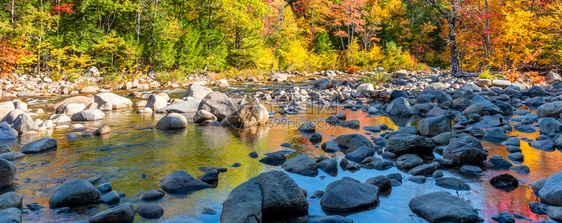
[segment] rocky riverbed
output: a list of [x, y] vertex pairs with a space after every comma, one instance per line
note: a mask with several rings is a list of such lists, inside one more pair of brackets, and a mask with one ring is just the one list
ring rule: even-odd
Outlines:
[[561, 182], [562, 156], [557, 149], [562, 145], [560, 115], [562, 111], [559, 78], [544, 86], [529, 86], [524, 84], [487, 81], [469, 77], [431, 76], [422, 73], [396, 72], [392, 81], [381, 86], [357, 83], [356, 79], [347, 77], [334, 78], [318, 77], [288, 81], [278, 76], [270, 78], [273, 82], [230, 83], [228, 87], [212, 87], [193, 85], [188, 88], [104, 92], [66, 97], [28, 97], [0, 102], [0, 169], [0, 218], [13, 222], [123, 222], [421, 222], [498, 222], [562, 220]]

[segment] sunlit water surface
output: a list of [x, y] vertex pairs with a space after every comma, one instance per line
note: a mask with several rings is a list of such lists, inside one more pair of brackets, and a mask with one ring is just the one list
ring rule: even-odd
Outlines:
[[[23, 222], [85, 222], [97, 212], [110, 208], [104, 204], [77, 209], [69, 213], [57, 214], [48, 207], [49, 196], [55, 187], [68, 180], [79, 178], [85, 179], [97, 176], [102, 176], [96, 185], [110, 181], [114, 190], [127, 194], [120, 202], [130, 202], [135, 206], [145, 202], [139, 199], [146, 190], [158, 189], [158, 180], [176, 170], [184, 170], [196, 177], [202, 174], [197, 168], [203, 166], [226, 167], [236, 162], [243, 165], [221, 174], [217, 187], [182, 196], [167, 195], [162, 199], [155, 202], [164, 208], [165, 214], [160, 220], [178, 216], [188, 216], [203, 222], [218, 222], [222, 204], [232, 189], [251, 178], [261, 173], [281, 168], [265, 165], [247, 156], [250, 152], [257, 151], [262, 158], [264, 153], [282, 150], [294, 150], [287, 158], [300, 154], [306, 154], [313, 157], [322, 155], [344, 157], [341, 153], [330, 155], [308, 141], [308, 136], [296, 131], [297, 124], [307, 121], [321, 121], [333, 114], [335, 110], [321, 110], [309, 109], [306, 113], [288, 116], [274, 115], [279, 118], [285, 118], [290, 124], [242, 130], [217, 126], [198, 126], [190, 123], [184, 131], [163, 131], [152, 128], [163, 115], [158, 114], [141, 115], [131, 110], [107, 112], [104, 121], [82, 123], [86, 126], [98, 127], [105, 125], [111, 126], [111, 134], [101, 137], [81, 137], [70, 141], [66, 136], [72, 130], [57, 130], [4, 143], [9, 144], [13, 151], [17, 151], [23, 144], [42, 137], [52, 137], [58, 140], [58, 150], [39, 154], [32, 154], [14, 162], [18, 169], [14, 190], [24, 196], [24, 204], [37, 203], [45, 207], [37, 212], [24, 208]], [[531, 148], [527, 142], [521, 141], [521, 148], [525, 157], [524, 164], [529, 166], [531, 172], [528, 176], [510, 171], [486, 171], [481, 175], [465, 175], [456, 170], [442, 170], [447, 177], [456, 177], [464, 180], [472, 187], [470, 191], [455, 191], [435, 186], [434, 178], [428, 178], [425, 184], [419, 184], [405, 180], [401, 186], [393, 187], [391, 193], [382, 194], [378, 207], [363, 211], [348, 213], [325, 213], [320, 206], [320, 199], [309, 199], [311, 215], [324, 215], [337, 214], [344, 215], [356, 222], [425, 222], [410, 211], [408, 204], [413, 197], [435, 191], [447, 191], [464, 199], [480, 210], [480, 215], [489, 223], [492, 215], [505, 211], [519, 213], [534, 220], [548, 219], [531, 212], [528, 207], [530, 202], [538, 200], [528, 184], [561, 171], [562, 157], [559, 151], [549, 152]], [[394, 167], [384, 171], [362, 169], [354, 173], [339, 169], [339, 173], [335, 178], [322, 172], [317, 177], [308, 177], [288, 173], [310, 195], [317, 190], [324, 190], [328, 184], [343, 177], [351, 177], [363, 182], [373, 176], [392, 173], [402, 173], [405, 178], [409, 175]], [[351, 111], [340, 108], [336, 111], [346, 113], [348, 120], [359, 119], [362, 127], [386, 124], [393, 129], [399, 129], [392, 120], [384, 116], [371, 117], [364, 111]], [[518, 178], [521, 184], [515, 191], [505, 192], [494, 188], [487, 182], [492, 177], [506, 172]], [[343, 134], [358, 133], [368, 136], [376, 134], [359, 129], [325, 126], [316, 130], [323, 135], [324, 142]], [[256, 90], [273, 90], [272, 86], [248, 85], [234, 85], [229, 92], [250, 93]], [[490, 155], [507, 156], [506, 146], [482, 141]], [[28, 98], [31, 107], [41, 107], [42, 103], [59, 101], [63, 98]], [[508, 135], [535, 139], [539, 134], [513, 131]], [[205, 215], [200, 213], [206, 206], [219, 211], [218, 215]], [[182, 90], [165, 90], [174, 98], [180, 97]], [[146, 220], [137, 215], [134, 222], [157, 222], [157, 220]], [[293, 144], [293, 148], [284, 148], [279, 145], [287, 142]], [[412, 125], [417, 122], [413, 119], [399, 125]], [[185, 114], [189, 121], [193, 114]], [[128, 92], [117, 92], [124, 96]]]

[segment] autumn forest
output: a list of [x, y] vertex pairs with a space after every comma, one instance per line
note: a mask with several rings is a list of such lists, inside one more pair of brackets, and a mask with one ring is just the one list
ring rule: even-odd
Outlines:
[[133, 75], [148, 71], [168, 73], [221, 72], [240, 72], [311, 71], [333, 69], [355, 72], [359, 70], [370, 71], [379, 66], [391, 71], [400, 69], [419, 70], [435, 67], [457, 71], [504, 71], [535, 67], [556, 67], [561, 61], [561, 3], [556, 0], [369, 0], [134, 0], [0, 0], [0, 68], [3, 76], [13, 72], [28, 73], [48, 73], [53, 79], [80, 75], [87, 67], [96, 66], [104, 75], [117, 74]]

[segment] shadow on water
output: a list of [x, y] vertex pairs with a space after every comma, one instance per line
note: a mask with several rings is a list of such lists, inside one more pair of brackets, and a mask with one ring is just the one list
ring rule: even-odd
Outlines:
[[[23, 214], [24, 222], [83, 222], [96, 213], [109, 207], [103, 204], [83, 208], [69, 213], [57, 214], [48, 207], [48, 200], [53, 188], [70, 179], [102, 176], [97, 184], [111, 182], [114, 190], [128, 195], [121, 202], [130, 202], [136, 206], [144, 202], [139, 200], [144, 191], [158, 189], [159, 180], [176, 170], [184, 170], [195, 177], [203, 174], [197, 168], [203, 166], [226, 167], [237, 162], [243, 165], [220, 174], [217, 188], [201, 190], [184, 196], [166, 195], [163, 199], [153, 202], [165, 208], [163, 219], [178, 216], [187, 216], [206, 222], [219, 222], [219, 215], [204, 215], [200, 213], [206, 206], [221, 211], [223, 202], [234, 187], [263, 172], [279, 168], [265, 165], [257, 161], [266, 153], [284, 150], [295, 151], [287, 157], [303, 154], [311, 156], [325, 155], [342, 159], [342, 153], [327, 154], [308, 140], [309, 136], [296, 130], [299, 124], [309, 121], [322, 121], [335, 113], [345, 113], [348, 120], [358, 119], [361, 124], [361, 129], [352, 129], [339, 126], [322, 125], [316, 129], [323, 137], [323, 143], [343, 134], [357, 133], [374, 136], [380, 134], [364, 131], [363, 127], [385, 124], [392, 129], [416, 124], [417, 118], [408, 119], [379, 116], [371, 117], [364, 111], [339, 110], [327, 112], [308, 110], [304, 113], [290, 116], [273, 115], [288, 120], [287, 124], [276, 124], [242, 130], [211, 125], [204, 126], [189, 124], [186, 129], [177, 131], [163, 131], [152, 128], [163, 115], [139, 115], [133, 110], [106, 112], [106, 119], [98, 122], [82, 122], [86, 126], [98, 127], [108, 124], [111, 128], [110, 136], [103, 137], [81, 137], [70, 141], [66, 136], [71, 130], [57, 130], [6, 142], [15, 152], [25, 143], [41, 137], [53, 137], [59, 141], [58, 150], [30, 155], [14, 162], [18, 169], [14, 190], [25, 196], [24, 204], [37, 203], [45, 208]], [[408, 204], [413, 197], [435, 191], [447, 191], [464, 199], [480, 210], [481, 216], [488, 220], [492, 215], [503, 211], [518, 212], [534, 220], [543, 219], [547, 217], [533, 214], [528, 208], [529, 202], [537, 200], [528, 184], [561, 171], [562, 156], [559, 151], [548, 152], [532, 148], [527, 142], [521, 140], [521, 148], [525, 157], [523, 164], [529, 166], [531, 173], [526, 175], [504, 170], [485, 171], [482, 175], [465, 175], [456, 170], [444, 170], [444, 176], [464, 179], [472, 187], [470, 191], [457, 191], [436, 187], [434, 178], [428, 178], [424, 184], [418, 184], [404, 179], [401, 186], [394, 187], [390, 194], [381, 196], [379, 205], [368, 210], [344, 214], [357, 222], [426, 222], [410, 211]], [[324, 190], [328, 184], [343, 177], [351, 177], [362, 182], [377, 175], [399, 173], [407, 178], [407, 174], [394, 167], [386, 170], [362, 169], [354, 173], [339, 169], [337, 176], [331, 176], [321, 171], [317, 177], [311, 177], [289, 174], [310, 195], [317, 190]], [[496, 189], [488, 183], [489, 179], [503, 173], [508, 173], [518, 178], [521, 184], [517, 189], [507, 192]], [[486, 141], [482, 141], [490, 156], [499, 155], [505, 158], [509, 154], [503, 145]], [[320, 206], [320, 199], [309, 199], [309, 214], [320, 215], [345, 213], [324, 211]], [[508, 135], [535, 140], [539, 133], [522, 133], [515, 130]], [[254, 150], [261, 156], [254, 160], [247, 155]], [[135, 222], [153, 222], [136, 215]], [[280, 147], [284, 143], [292, 143], [292, 148]], [[186, 114], [186, 119], [191, 120], [193, 114]]]

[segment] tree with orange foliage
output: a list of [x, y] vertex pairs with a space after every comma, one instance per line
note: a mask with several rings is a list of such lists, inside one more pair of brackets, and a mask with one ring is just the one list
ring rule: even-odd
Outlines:
[[[365, 13], [364, 9], [367, 0], [342, 0], [341, 3], [331, 3], [329, 4], [332, 11], [330, 15], [331, 21], [331, 27], [335, 30], [334, 35], [340, 37], [341, 44], [343, 49], [347, 46], [351, 44], [353, 40], [355, 35], [364, 31], [365, 20], [363, 16]], [[345, 45], [343, 38], [348, 38]]]
[[17, 66], [23, 62], [22, 58], [31, 54], [31, 52], [22, 48], [22, 45], [25, 39], [26, 38], [19, 38], [15, 40], [10, 36], [0, 36], [0, 76], [7, 76], [11, 74], [15, 70], [16, 66]]

